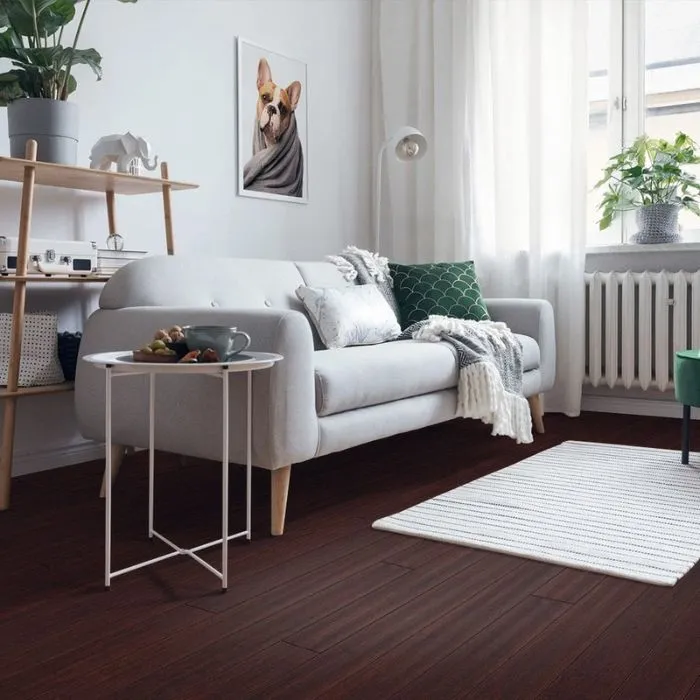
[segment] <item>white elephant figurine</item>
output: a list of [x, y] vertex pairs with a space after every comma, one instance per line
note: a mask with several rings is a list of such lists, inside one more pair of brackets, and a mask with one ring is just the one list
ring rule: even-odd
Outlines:
[[90, 156], [90, 169], [110, 170], [113, 162], [117, 163], [117, 172], [135, 174], [139, 174], [141, 164], [149, 171], [155, 170], [158, 163], [158, 157], [153, 157], [150, 144], [144, 139], [129, 133], [108, 135], [99, 139], [92, 148]]

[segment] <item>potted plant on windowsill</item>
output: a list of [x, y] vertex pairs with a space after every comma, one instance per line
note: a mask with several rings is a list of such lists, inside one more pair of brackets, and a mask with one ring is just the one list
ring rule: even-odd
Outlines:
[[696, 153], [697, 145], [686, 133], [678, 132], [673, 142], [642, 135], [635, 140], [633, 144], [611, 158], [602, 178], [594, 187], [608, 186], [598, 207], [603, 211], [599, 224], [600, 230], [608, 228], [619, 211], [635, 210], [638, 230], [631, 239], [631, 243], [673, 243], [681, 240], [678, 230], [678, 216], [681, 209], [685, 208], [700, 216], [700, 182], [683, 167], [700, 163], [700, 158]]
[[[13, 68], [0, 75], [0, 106], [7, 106], [11, 157], [24, 158], [26, 140], [35, 139], [38, 143], [38, 160], [72, 165], [76, 164], [79, 130], [77, 104], [67, 101], [78, 85], [71, 71], [76, 64], [88, 65], [100, 81], [102, 76], [101, 55], [94, 49], [78, 49], [77, 45], [92, 0], [0, 0], [0, 58], [10, 59]], [[76, 5], [84, 4], [71, 46], [62, 45], [64, 29], [76, 16]], [[118, 0], [131, 3], [138, 0]]]

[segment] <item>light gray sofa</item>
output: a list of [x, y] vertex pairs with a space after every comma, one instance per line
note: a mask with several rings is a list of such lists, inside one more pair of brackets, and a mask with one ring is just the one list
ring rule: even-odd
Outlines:
[[[322, 262], [299, 262], [253, 259], [194, 258], [184, 255], [149, 257], [129, 264], [110, 279], [101, 293], [98, 310], [87, 320], [79, 354], [141, 347], [158, 328], [189, 324], [235, 325], [252, 336], [251, 350], [279, 352], [285, 359], [270, 370], [253, 373], [253, 464], [272, 471], [271, 533], [283, 533], [291, 465], [375, 440], [455, 418], [458, 371], [452, 348], [448, 343], [429, 343], [409, 340], [331, 350], [324, 350], [294, 291], [299, 285], [348, 286], [333, 264]], [[162, 377], [157, 382], [156, 449], [193, 457], [220, 460], [220, 396], [208, 382], [194, 377]], [[552, 307], [547, 301], [527, 299], [487, 299], [488, 312], [520, 335], [524, 357], [523, 393], [530, 401], [535, 429], [543, 431], [540, 395], [552, 387], [555, 373], [555, 339]], [[148, 445], [147, 378], [137, 376], [121, 378], [113, 387], [113, 441], [121, 446], [143, 447]], [[104, 374], [84, 362], [77, 362], [75, 404], [80, 432], [87, 438], [104, 441]], [[231, 377], [231, 462], [245, 463], [244, 422], [245, 418], [244, 377]], [[124, 449], [116, 448], [113, 462], [117, 468]]]

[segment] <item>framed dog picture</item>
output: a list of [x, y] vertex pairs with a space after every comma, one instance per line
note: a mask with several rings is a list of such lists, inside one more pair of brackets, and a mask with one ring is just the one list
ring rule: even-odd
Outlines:
[[308, 150], [307, 69], [307, 64], [238, 38], [237, 103], [238, 141], [238, 191], [240, 195], [302, 203], [308, 202]]

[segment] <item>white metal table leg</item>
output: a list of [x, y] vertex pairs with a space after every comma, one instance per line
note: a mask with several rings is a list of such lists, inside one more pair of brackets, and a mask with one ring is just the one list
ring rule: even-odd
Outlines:
[[247, 371], [247, 396], [246, 441], [247, 450], [246, 465], [246, 539], [251, 540], [251, 502], [252, 480], [252, 371]]
[[112, 423], [111, 415], [112, 405], [111, 389], [112, 387], [112, 370], [110, 365], [106, 365], [105, 375], [105, 480], [106, 484], [105, 513], [105, 566], [104, 577], [106, 590], [110, 588], [111, 578], [111, 528], [112, 506]]
[[223, 436], [222, 443], [222, 566], [221, 570], [222, 590], [226, 592], [228, 585], [228, 567], [229, 511], [229, 374], [226, 367], [222, 368], [222, 430]]
[[148, 537], [152, 539], [154, 530], [154, 484], [155, 434], [155, 393], [156, 373], [149, 373], [149, 480], [148, 503]]

